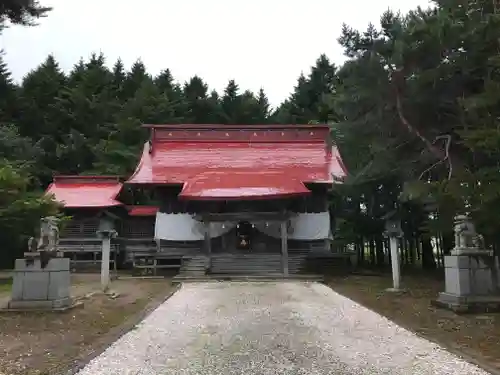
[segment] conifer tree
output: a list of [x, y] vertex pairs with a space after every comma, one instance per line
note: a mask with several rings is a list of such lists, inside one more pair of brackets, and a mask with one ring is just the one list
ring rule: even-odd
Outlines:
[[241, 113], [239, 113], [243, 99], [239, 92], [239, 87], [234, 80], [230, 80], [224, 90], [224, 94], [221, 100], [221, 105], [224, 115], [224, 124], [236, 124], [241, 123], [240, 121]]
[[37, 0], [9, 0], [0, 2], [0, 31], [7, 21], [14, 24], [18, 24], [26, 26], [30, 26], [33, 25], [35, 20], [46, 15], [52, 8], [42, 6]]
[[18, 90], [12, 79], [11, 74], [6, 64], [3, 59], [3, 54], [0, 50], [0, 124], [11, 123], [15, 120], [19, 114]]
[[126, 79], [124, 83], [124, 94], [126, 99], [132, 98], [142, 85], [146, 81], [151, 81], [152, 79], [150, 75], [147, 72], [146, 68], [144, 64], [141, 60], [137, 60], [132, 66], [130, 71], [127, 74]]
[[186, 104], [186, 109], [187, 109], [185, 118], [187, 123], [202, 124], [207, 123], [211, 113], [211, 109], [207, 98], [208, 87], [200, 77], [194, 76], [189, 81], [184, 84], [183, 90], [183, 94]]

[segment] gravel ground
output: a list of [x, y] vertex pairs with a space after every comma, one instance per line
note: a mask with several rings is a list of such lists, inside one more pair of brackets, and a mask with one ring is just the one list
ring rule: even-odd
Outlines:
[[278, 282], [274, 283], [218, 283], [186, 284], [133, 330], [120, 339], [83, 369], [78, 375], [156, 375], [165, 374], [206, 375], [233, 374], [306, 375], [325, 374], [348, 375], [365, 374], [488, 375], [485, 371], [463, 361], [436, 345], [420, 338], [377, 314], [336, 293], [326, 286], [317, 283]]

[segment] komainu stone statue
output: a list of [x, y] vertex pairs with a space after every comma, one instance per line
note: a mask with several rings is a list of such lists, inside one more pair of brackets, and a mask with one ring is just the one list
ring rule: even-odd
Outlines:
[[49, 259], [56, 256], [59, 239], [59, 227], [58, 229], [59, 218], [52, 216], [41, 218], [40, 223], [39, 238], [31, 237], [28, 242], [29, 255], [28, 258], [32, 260], [37, 256], [41, 258], [42, 267], [47, 264]]
[[455, 235], [455, 245], [454, 252], [462, 252], [478, 250], [484, 250], [484, 241], [483, 237], [477, 233], [474, 225], [468, 216], [464, 215], [459, 215], [455, 217], [454, 233]]

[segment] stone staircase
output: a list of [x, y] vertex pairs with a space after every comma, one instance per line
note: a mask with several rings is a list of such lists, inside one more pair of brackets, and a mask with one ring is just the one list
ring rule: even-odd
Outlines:
[[210, 273], [224, 275], [264, 275], [281, 274], [282, 272], [281, 254], [213, 254]]
[[[282, 258], [280, 253], [245, 253], [241, 254], [229, 253], [216, 253], [212, 255], [211, 260], [205, 255], [196, 255], [183, 258], [177, 279], [182, 280], [224, 277], [283, 277]], [[290, 278], [294, 275], [298, 277], [308, 275], [317, 275], [335, 273], [345, 273], [351, 271], [346, 257], [332, 257], [316, 254], [320, 256], [312, 256], [305, 251], [292, 249], [288, 256], [288, 268]]]
[[288, 261], [289, 273], [292, 274], [298, 274], [305, 271], [306, 267], [306, 256], [298, 255], [289, 255]]
[[306, 263], [307, 257], [311, 249], [302, 249], [304, 248], [293, 249], [293, 248], [288, 250], [288, 258], [289, 274], [298, 274], [306, 271]]
[[183, 257], [182, 264], [179, 270], [179, 276], [184, 277], [197, 277], [204, 276], [207, 272], [209, 265], [209, 261], [207, 256], [201, 255], [189, 257]]

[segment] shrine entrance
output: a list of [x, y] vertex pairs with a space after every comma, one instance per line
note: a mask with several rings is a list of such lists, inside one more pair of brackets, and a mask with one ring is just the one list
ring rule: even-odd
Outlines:
[[236, 226], [236, 249], [241, 250], [247, 251], [252, 249], [254, 233], [254, 225], [247, 221], [240, 221]]

